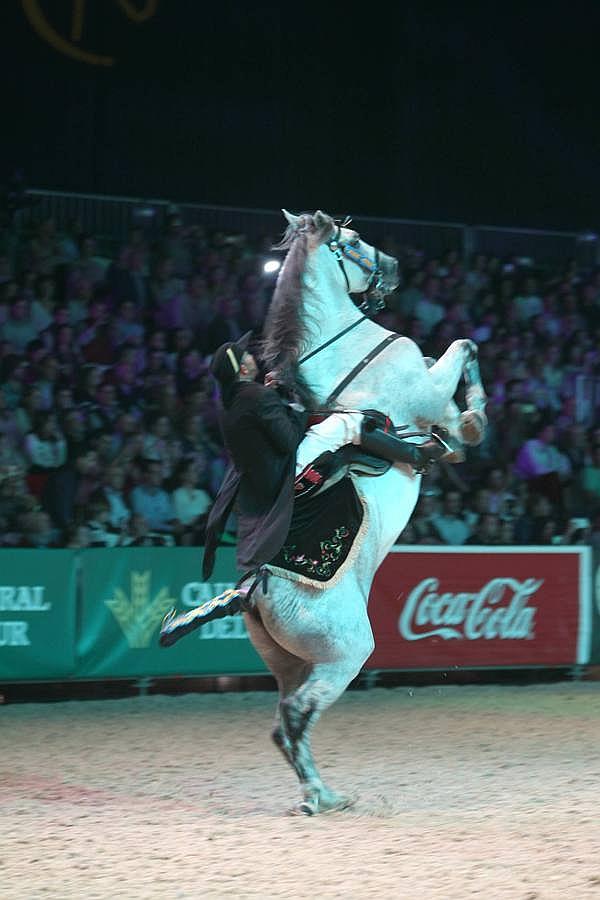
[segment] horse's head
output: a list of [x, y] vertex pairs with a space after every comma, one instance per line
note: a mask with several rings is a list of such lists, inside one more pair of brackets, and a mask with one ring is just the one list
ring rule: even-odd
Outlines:
[[315, 249], [322, 246], [331, 252], [337, 262], [340, 282], [348, 293], [365, 293], [376, 303], [383, 301], [384, 296], [392, 292], [399, 284], [398, 264], [396, 259], [381, 252], [361, 239], [359, 233], [349, 227], [350, 222], [349, 218], [340, 224], [327, 214], [319, 210], [313, 216], [305, 214], [296, 216], [283, 209], [288, 225], [286, 240], [292, 240], [295, 234], [306, 232], [310, 249]]

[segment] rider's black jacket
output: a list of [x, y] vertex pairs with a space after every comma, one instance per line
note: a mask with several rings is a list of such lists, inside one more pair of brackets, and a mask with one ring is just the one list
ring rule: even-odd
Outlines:
[[221, 427], [226, 448], [232, 459], [208, 520], [202, 577], [208, 578], [213, 568], [216, 548], [230, 513], [235, 506], [238, 527], [237, 562], [240, 569], [247, 571], [271, 560], [281, 548], [288, 533], [293, 507], [296, 450], [304, 435], [308, 414], [294, 409], [280, 397], [276, 390], [258, 383], [241, 381], [235, 384], [228, 395], [221, 417]]

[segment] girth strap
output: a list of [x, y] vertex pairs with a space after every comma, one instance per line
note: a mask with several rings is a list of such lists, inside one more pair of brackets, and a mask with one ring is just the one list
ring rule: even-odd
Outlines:
[[369, 354], [360, 361], [336, 387], [330, 394], [324, 403], [324, 407], [327, 408], [334, 402], [343, 391], [355, 378], [361, 371], [391, 343], [401, 337], [401, 334], [394, 333], [389, 335], [375, 347], [371, 350]]

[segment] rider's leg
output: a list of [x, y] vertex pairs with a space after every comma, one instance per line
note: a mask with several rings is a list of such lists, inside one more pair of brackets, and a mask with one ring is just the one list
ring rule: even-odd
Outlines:
[[296, 476], [298, 476], [320, 456], [325, 452], [334, 452], [348, 444], [359, 444], [364, 416], [359, 412], [352, 413], [333, 413], [321, 422], [310, 427], [298, 447], [296, 455]]
[[177, 613], [175, 609], [170, 610], [165, 616], [162, 622], [159, 637], [159, 644], [163, 647], [171, 646], [184, 636], [190, 633], [209, 621], [237, 614], [245, 610], [248, 589], [228, 589], [212, 599], [183, 613]]
[[[436, 441], [430, 441], [420, 445], [411, 443], [397, 436], [393, 430], [386, 431], [381, 425], [385, 420], [385, 416], [374, 412], [373, 414], [354, 413], [334, 413], [323, 421], [311, 427], [298, 448], [296, 462], [296, 477], [297, 483], [306, 481], [306, 476], [313, 470], [318, 471], [318, 458], [324, 459], [326, 453], [335, 453], [350, 444], [356, 445], [368, 453], [391, 462], [407, 463], [420, 470], [445, 454], [446, 450]], [[331, 457], [327, 457], [327, 463], [331, 463]]]

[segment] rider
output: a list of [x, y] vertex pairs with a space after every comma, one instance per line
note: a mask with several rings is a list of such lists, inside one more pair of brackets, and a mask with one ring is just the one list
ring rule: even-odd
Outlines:
[[[278, 393], [272, 373], [267, 376], [263, 385], [257, 382], [258, 367], [255, 358], [248, 350], [251, 332], [235, 342], [226, 342], [214, 354], [210, 368], [220, 387], [222, 403], [221, 427], [225, 445], [232, 459], [208, 519], [202, 574], [205, 581], [212, 572], [217, 544], [235, 503], [238, 529], [237, 564], [242, 571], [255, 570], [275, 557], [283, 545], [289, 530], [295, 497], [306, 496], [318, 489], [342, 467], [348, 467], [356, 456], [356, 450], [350, 456], [351, 445], [387, 461], [408, 463], [420, 472], [446, 452], [446, 448], [433, 439], [419, 446], [402, 440], [389, 430], [391, 424], [385, 415], [375, 411], [334, 413], [305, 431], [309, 415], [300, 404], [287, 401]], [[162, 625], [160, 641], [163, 646], [170, 645], [190, 630], [211, 619], [237, 613], [243, 608], [247, 590], [228, 591], [196, 610], [177, 616], [169, 614]]]

